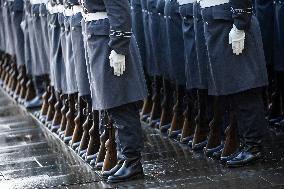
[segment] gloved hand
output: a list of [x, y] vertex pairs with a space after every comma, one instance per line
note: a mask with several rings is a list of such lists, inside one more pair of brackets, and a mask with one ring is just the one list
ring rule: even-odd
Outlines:
[[112, 50], [110, 55], [109, 58], [110, 62], [110, 66], [114, 69], [114, 74], [115, 76], [119, 76], [123, 75], [124, 71], [125, 73], [126, 68], [125, 64], [126, 60], [125, 55], [118, 54], [113, 50]]
[[233, 53], [237, 55], [239, 55], [243, 52], [245, 44], [245, 31], [243, 30], [238, 30], [234, 24], [233, 27], [230, 32], [229, 35], [229, 44], [231, 44], [232, 45]]

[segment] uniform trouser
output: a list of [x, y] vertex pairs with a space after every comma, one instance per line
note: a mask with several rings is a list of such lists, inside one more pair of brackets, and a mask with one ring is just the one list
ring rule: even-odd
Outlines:
[[62, 89], [62, 85], [64, 81], [64, 72], [65, 68], [62, 53], [62, 49], [60, 37], [61, 33], [61, 29], [58, 20], [58, 14], [51, 14], [50, 16], [50, 20], [49, 24], [50, 26], [49, 30], [50, 36], [49, 35], [50, 43], [50, 58], [51, 74], [53, 77], [55, 91], [61, 91]]
[[36, 71], [35, 75], [38, 75], [49, 74], [50, 70], [49, 66], [49, 62], [48, 55], [45, 49], [45, 47], [44, 38], [47, 33], [47, 27], [45, 30], [45, 34], [44, 36], [42, 35], [43, 31], [42, 32], [41, 22], [46, 22], [46, 17], [41, 17], [38, 15], [37, 15], [33, 17], [33, 30], [36, 43], [36, 50], [39, 57], [39, 62], [36, 63], [39, 64], [41, 69]]
[[[88, 78], [90, 87], [91, 87], [91, 80], [92, 82], [91, 74], [91, 70], [89, 62], [89, 58], [87, 48], [87, 41], [86, 26], [87, 28], [86, 23], [84, 19], [82, 19], [81, 24], [82, 28], [83, 42], [84, 47], [85, 51], [85, 57], [87, 69]], [[91, 91], [91, 97], [92, 95], [92, 89]]]
[[6, 42], [5, 47], [6, 45], [6, 52], [12, 55], [13, 53], [13, 46], [12, 37], [11, 32], [12, 34], [11, 27], [11, 16], [10, 5], [7, 5], [3, 7], [3, 14], [5, 30], [4, 33], [6, 41], [4, 42]]
[[40, 64], [40, 60], [38, 51], [36, 41], [35, 30], [34, 32], [33, 21], [34, 19], [38, 19], [31, 15], [29, 15], [28, 18], [28, 31], [29, 39], [30, 45], [29, 43], [31, 55], [31, 65], [32, 75], [42, 75], [42, 68]]
[[75, 70], [76, 80], [78, 88], [79, 94], [81, 96], [90, 94], [90, 86], [88, 76], [87, 67], [87, 63], [85, 57], [85, 52], [84, 43], [83, 39], [81, 22], [83, 18], [81, 14], [82, 13], [76, 13], [78, 14], [72, 16], [70, 20], [72, 31], [71, 29], [71, 34], [72, 50], [74, 58]]
[[64, 57], [66, 68], [66, 75], [67, 89], [67, 93], [69, 94], [78, 92], [77, 82], [76, 79], [75, 74], [75, 70], [74, 57], [72, 47], [71, 32], [70, 21], [71, 17], [66, 17], [65, 15], [64, 19], [65, 31], [65, 41], [66, 45], [64, 51], [65, 49], [65, 59]]
[[[49, 63], [50, 67], [50, 76], [49, 74], [50, 81], [50, 85], [54, 87], [55, 79], [53, 68], [52, 57], [51, 49], [50, 49], [52, 46], [52, 40], [51, 42], [52, 36], [52, 30], [53, 28], [51, 26], [52, 16], [53, 15], [49, 14], [47, 16], [47, 37], [48, 41], [46, 41], [47, 45], [49, 49], [47, 52], [48, 54]], [[42, 27], [44, 27], [43, 24]]]
[[[50, 48], [49, 44], [48, 27], [48, 21], [49, 15], [45, 4], [41, 4], [40, 9], [39, 7], [40, 15], [40, 25], [41, 31], [42, 47], [45, 56], [44, 57], [45, 59], [43, 60], [47, 62], [43, 62], [45, 70], [46, 69], [47, 69], [49, 74], [50, 74]], [[53, 80], [50, 76], [52, 82], [53, 84]]]
[[141, 150], [142, 152], [144, 146], [143, 139], [143, 134], [141, 126], [139, 112], [139, 108], [137, 104], [135, 103], [130, 103], [118, 107], [107, 110], [108, 113], [110, 117], [114, 122], [114, 125], [116, 129], [116, 137], [121, 149], [121, 154], [126, 158], [140, 158], [141, 156]]
[[194, 3], [194, 9], [193, 7], [194, 15], [194, 25], [195, 41], [196, 51], [198, 67], [198, 71], [200, 78], [200, 89], [207, 89], [208, 87], [208, 79], [207, 66], [209, 63], [208, 53], [206, 45], [206, 42], [204, 34], [204, 25], [201, 14], [201, 9], [199, 4], [198, 3]]
[[30, 25], [29, 20], [30, 19], [28, 14], [26, 13], [24, 16], [23, 24], [24, 40], [24, 56], [25, 64], [27, 72], [27, 74], [31, 75], [32, 73], [32, 57], [31, 53], [30, 38], [29, 29]]
[[0, 8], [0, 49], [1, 51], [5, 51], [5, 40], [4, 31], [4, 27], [3, 18], [4, 20], [3, 15], [3, 11], [1, 6]]
[[20, 66], [24, 65], [25, 63], [24, 46], [24, 36], [23, 32], [21, 28], [21, 24], [23, 16], [23, 11], [15, 11], [12, 16], [12, 20], [13, 36], [15, 48], [15, 51], [17, 59], [17, 65]]
[[67, 84], [66, 71], [66, 41], [65, 32], [64, 19], [64, 15], [61, 13], [58, 14], [58, 19], [59, 25], [61, 29], [60, 34], [60, 43], [62, 51], [61, 51], [62, 53], [63, 63], [61, 71], [61, 85], [63, 94], [68, 94]]
[[229, 96], [232, 106], [236, 113], [236, 117], [238, 122], [238, 128], [241, 136], [244, 142], [245, 146], [252, 147], [260, 147], [264, 136], [266, 131], [267, 125], [265, 118], [264, 106], [262, 98], [262, 88], [249, 89], [250, 90], [234, 94]]

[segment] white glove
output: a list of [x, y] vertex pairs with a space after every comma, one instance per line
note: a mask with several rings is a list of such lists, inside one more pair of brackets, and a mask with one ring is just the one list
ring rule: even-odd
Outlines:
[[229, 44], [231, 44], [232, 45], [233, 53], [237, 55], [239, 55], [243, 52], [245, 44], [245, 31], [243, 30], [238, 30], [234, 24], [233, 27], [230, 32], [229, 35]]
[[118, 54], [113, 50], [112, 50], [110, 55], [109, 58], [110, 62], [110, 66], [114, 69], [114, 74], [115, 76], [119, 76], [123, 75], [124, 71], [125, 73], [126, 68], [125, 64], [126, 60], [125, 55]]

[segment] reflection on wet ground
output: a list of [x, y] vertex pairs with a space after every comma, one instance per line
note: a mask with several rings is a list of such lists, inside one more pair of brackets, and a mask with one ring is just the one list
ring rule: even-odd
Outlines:
[[188, 148], [166, 138], [157, 131], [150, 128], [144, 127], [145, 135], [145, 149], [143, 153], [143, 164], [146, 176], [144, 180], [133, 181], [114, 185], [108, 185], [86, 164], [80, 159], [54, 135], [47, 130], [37, 122], [26, 112], [20, 108], [2, 92], [0, 90], [0, 189], [27, 188], [68, 188], [72, 189], [85, 188], [135, 188], [219, 188], [229, 189], [250, 188], [284, 188], [284, 134], [277, 135], [272, 132], [268, 133], [265, 150], [265, 159], [261, 162], [245, 168], [229, 169], [212, 160], [205, 158], [202, 153], [194, 153]]

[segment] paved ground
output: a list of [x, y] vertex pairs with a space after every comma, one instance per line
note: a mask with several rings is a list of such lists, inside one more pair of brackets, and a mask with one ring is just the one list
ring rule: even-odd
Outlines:
[[284, 188], [284, 134], [276, 135], [269, 131], [266, 143], [265, 154], [265, 160], [247, 168], [229, 169], [212, 160], [205, 158], [202, 154], [194, 153], [186, 147], [172, 141], [161, 135], [155, 130], [145, 127], [145, 137], [146, 147], [143, 154], [143, 164], [146, 176], [144, 180], [135, 181], [114, 185], [108, 185], [86, 164], [80, 159], [56, 137], [39, 124], [26, 112], [13, 103], [4, 93], [0, 91], [0, 189], [29, 188], [68, 188], [72, 189], [87, 188], [163, 188], [196, 188], [200, 189], [207, 188], [216, 188], [233, 189], [250, 188], [254, 189], [265, 188]]

